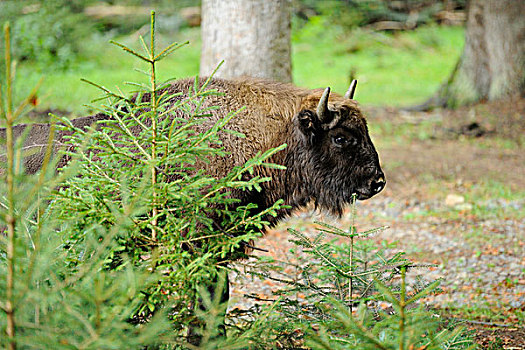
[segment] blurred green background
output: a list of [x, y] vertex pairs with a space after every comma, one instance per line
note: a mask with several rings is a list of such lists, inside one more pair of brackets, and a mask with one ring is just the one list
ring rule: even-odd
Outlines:
[[[292, 49], [293, 80], [296, 85], [312, 88], [329, 86], [343, 94], [352, 78], [360, 79], [357, 98], [363, 105], [382, 106], [402, 106], [420, 103], [433, 94], [449, 75], [462, 52], [464, 33], [461, 16], [466, 1], [436, 0], [353, 0], [328, 1], [316, 0], [293, 0]], [[132, 57], [108, 42], [114, 40], [140, 49], [139, 35], [147, 36], [150, 9], [157, 11], [158, 48], [175, 41], [191, 43], [159, 65], [160, 78], [164, 79], [194, 76], [198, 73], [200, 51], [199, 0], [171, 0], [141, 1], [137, 0], [83, 1], [76, 0], [22, 1], [0, 1], [0, 22], [10, 21], [14, 34], [14, 54], [18, 61], [16, 88], [19, 96], [25, 96], [40, 78], [44, 77], [37, 103], [37, 109], [56, 109], [81, 114], [91, 112], [92, 108], [84, 106], [100, 95], [99, 90], [79, 80], [83, 78], [110, 88], [117, 86], [125, 91], [133, 91], [125, 82], [141, 82], [147, 79], [140, 71], [148, 68], [138, 64]]]

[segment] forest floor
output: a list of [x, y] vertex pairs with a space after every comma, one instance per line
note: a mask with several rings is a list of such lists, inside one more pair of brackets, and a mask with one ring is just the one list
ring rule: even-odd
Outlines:
[[[367, 111], [371, 134], [379, 154], [387, 179], [387, 188], [374, 198], [357, 204], [356, 224], [360, 231], [385, 225], [390, 227], [372, 237], [378, 242], [397, 242], [393, 250], [404, 251], [410, 260], [420, 263], [430, 263], [436, 266], [416, 271], [426, 282], [442, 278], [441, 288], [444, 292], [426, 299], [428, 307], [437, 309], [443, 317], [459, 322], [472, 331], [473, 336], [482, 348], [501, 349], [525, 349], [525, 98], [516, 98], [511, 100], [460, 108], [456, 110], [438, 110], [426, 113], [401, 111], [396, 109], [371, 109]], [[294, 228], [313, 237], [316, 232], [314, 221], [318, 220], [345, 228], [351, 225], [350, 210], [339, 219], [303, 210], [272, 230], [255, 245], [269, 250], [255, 255], [265, 255], [285, 263], [296, 263], [298, 251], [290, 253], [293, 246], [287, 228]], [[277, 283], [267, 280], [260, 280], [242, 272], [234, 275], [232, 289], [233, 307], [247, 307], [254, 301], [245, 295], [254, 294], [264, 299], [276, 299], [272, 292], [280, 287]], [[298, 272], [289, 268], [290, 276]]]

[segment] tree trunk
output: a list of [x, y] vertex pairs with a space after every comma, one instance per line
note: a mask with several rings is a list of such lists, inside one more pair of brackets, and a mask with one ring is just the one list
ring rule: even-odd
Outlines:
[[438, 103], [443, 105], [454, 106], [476, 102], [482, 100], [493, 100], [517, 94], [524, 94], [525, 90], [525, 1], [519, 0], [469, 0], [467, 11], [466, 35], [464, 51], [457, 65], [448, 81], [439, 92]]
[[291, 21], [291, 0], [202, 0], [202, 22], [201, 26], [202, 40], [202, 48], [200, 66], [200, 76], [210, 75], [220, 62], [224, 60], [223, 64], [216, 74], [217, 77], [232, 78], [243, 76], [248, 76], [264, 78], [287, 82], [291, 82], [291, 45], [290, 41]]

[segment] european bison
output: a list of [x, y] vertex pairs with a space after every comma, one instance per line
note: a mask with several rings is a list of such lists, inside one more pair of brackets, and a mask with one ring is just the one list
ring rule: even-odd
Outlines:
[[[274, 224], [295, 209], [314, 203], [316, 207], [338, 214], [342, 213], [344, 206], [352, 201], [353, 193], [360, 200], [368, 199], [381, 191], [385, 185], [385, 178], [380, 166], [378, 156], [368, 132], [366, 121], [353, 97], [355, 86], [355, 80], [344, 97], [330, 92], [330, 87], [324, 90], [309, 90], [282, 83], [251, 79], [229, 80], [212, 78], [208, 87], [222, 93], [206, 98], [203, 107], [216, 106], [221, 108], [209, 110], [211, 114], [201, 128], [206, 129], [228, 113], [246, 105], [246, 109], [229, 122], [226, 128], [243, 133], [246, 137], [242, 138], [230, 133], [221, 133], [223, 146], [229, 155], [201, 165], [206, 167], [208, 174], [219, 177], [225, 176], [234, 166], [242, 165], [259, 152], [263, 152], [286, 143], [287, 147], [268, 161], [285, 166], [286, 170], [263, 167], [256, 169], [256, 175], [272, 177], [272, 181], [262, 184], [262, 191], [238, 191], [231, 194], [240, 199], [239, 206], [254, 202], [261, 211], [271, 206], [280, 198], [290, 207], [278, 213], [277, 217], [268, 217], [269, 223]], [[28, 134], [23, 147], [42, 149], [24, 158], [27, 173], [36, 173], [41, 167], [50, 127], [46, 124], [34, 124]], [[168, 89], [170, 93], [178, 93], [173, 100], [185, 99], [194, 87], [194, 79], [175, 81]], [[81, 128], [108, 118], [104, 113], [72, 120], [75, 126]], [[56, 151], [67, 133], [60, 130], [55, 137]], [[15, 136], [22, 135], [26, 126], [21, 124], [15, 128]], [[176, 111], [174, 116], [184, 117], [181, 111]], [[5, 136], [5, 130], [0, 129], [0, 138]], [[63, 165], [68, 159], [61, 159], [58, 165]], [[227, 292], [221, 299], [228, 300]]]
[[[353, 97], [354, 82], [344, 97], [330, 92], [330, 87], [323, 90], [309, 90], [282, 83], [251, 79], [229, 80], [213, 78], [208, 87], [224, 94], [206, 98], [203, 107], [216, 106], [221, 108], [210, 111], [211, 115], [202, 128], [213, 125], [219, 118], [244, 106], [248, 107], [228, 124], [227, 128], [243, 133], [247, 137], [241, 138], [229, 133], [222, 133], [222, 139], [225, 150], [231, 155], [205, 165], [209, 173], [218, 177], [226, 175], [234, 166], [243, 164], [257, 153], [286, 143], [289, 147], [275, 155], [269, 161], [286, 166], [286, 171], [261, 167], [257, 170], [259, 175], [272, 177], [272, 181], [265, 183], [261, 192], [240, 191], [234, 194], [241, 200], [240, 205], [255, 203], [261, 211], [281, 199], [291, 208], [282, 211], [276, 218], [269, 218], [273, 224], [294, 209], [302, 207], [312, 202], [319, 208], [339, 215], [347, 203], [351, 202], [353, 193], [360, 200], [365, 200], [380, 192], [385, 187], [385, 178], [380, 166], [378, 156], [368, 133], [366, 121]], [[24, 160], [27, 173], [35, 173], [40, 169], [49, 135], [49, 124], [33, 124], [24, 144], [24, 148], [41, 147], [41, 152], [31, 152]], [[175, 81], [168, 89], [174, 93], [183, 92], [172, 99], [184, 99], [194, 86], [193, 79]], [[109, 118], [104, 113], [75, 119], [71, 122], [77, 127], [86, 127], [97, 121]], [[56, 151], [67, 132], [59, 131], [55, 137]], [[27, 125], [17, 125], [15, 129], [15, 137], [22, 135]], [[0, 138], [5, 138], [5, 129], [0, 129]], [[59, 165], [63, 165], [67, 160], [63, 159]]]

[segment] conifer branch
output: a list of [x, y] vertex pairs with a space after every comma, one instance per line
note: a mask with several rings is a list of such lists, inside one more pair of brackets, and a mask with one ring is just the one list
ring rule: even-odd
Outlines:
[[149, 58], [151, 73], [150, 79], [151, 85], [151, 122], [152, 126], [151, 128], [152, 132], [151, 157], [152, 161], [151, 170], [151, 180], [153, 193], [152, 214], [152, 242], [157, 242], [157, 220], [158, 215], [157, 192], [156, 188], [157, 184], [157, 170], [155, 162], [157, 157], [157, 120], [158, 116], [157, 109], [158, 111], [157, 96], [157, 86], [156, 69], [155, 65], [156, 61], [155, 56], [155, 12], [151, 11], [150, 43]]
[[15, 338], [16, 333], [15, 310], [15, 297], [14, 293], [15, 287], [15, 272], [16, 258], [15, 253], [16, 233], [15, 228], [16, 224], [15, 209], [15, 201], [14, 194], [15, 190], [14, 177], [14, 135], [13, 131], [14, 123], [13, 105], [12, 98], [12, 82], [13, 74], [11, 69], [10, 25], [8, 21], [4, 26], [5, 53], [6, 75], [6, 98], [4, 110], [6, 125], [7, 176], [7, 202], [8, 208], [5, 220], [7, 224], [7, 263], [6, 292], [5, 311], [7, 318], [7, 324], [6, 331], [8, 338], [8, 350], [14, 350], [17, 348]]

